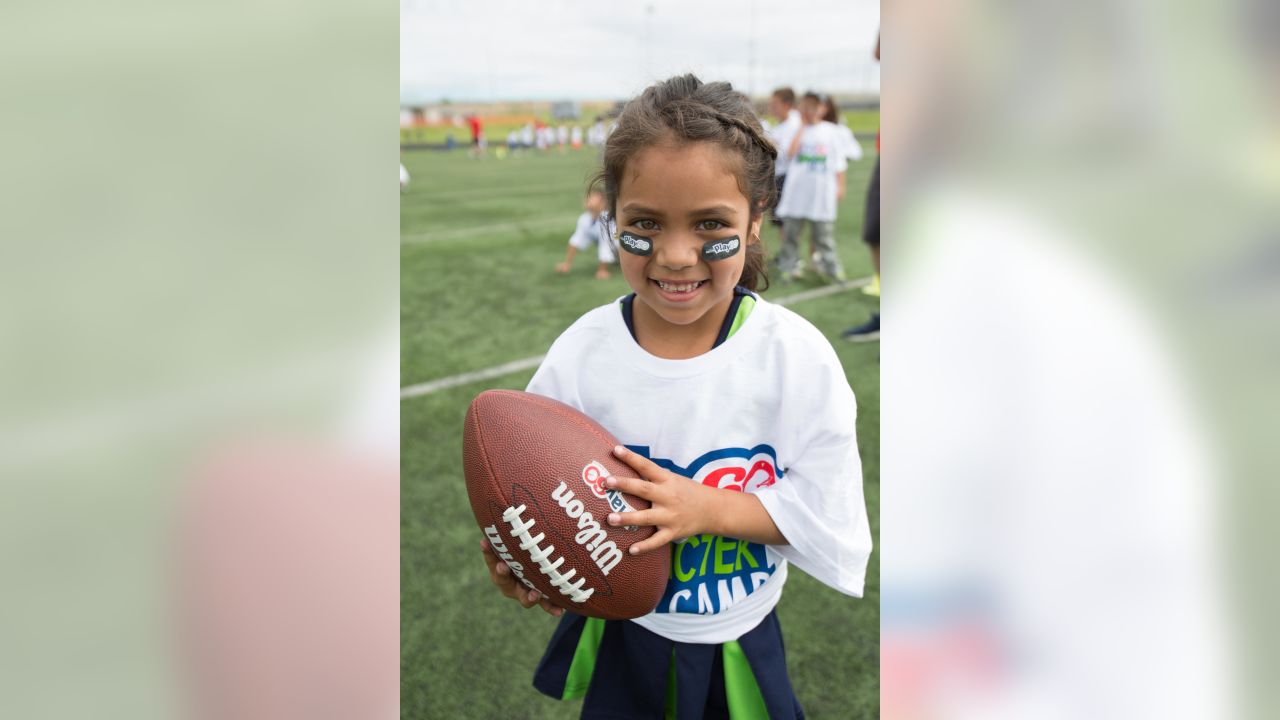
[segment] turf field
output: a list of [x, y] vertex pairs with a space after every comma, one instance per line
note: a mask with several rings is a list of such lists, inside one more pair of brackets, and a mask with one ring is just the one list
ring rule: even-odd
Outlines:
[[[400, 141], [402, 145], [425, 144], [443, 144], [450, 134], [460, 146], [467, 146], [470, 142], [470, 131], [465, 124], [461, 126], [432, 126], [400, 128]], [[880, 116], [880, 109], [851, 109], [841, 112], [844, 121], [858, 136], [872, 136], [879, 130]], [[524, 124], [516, 122], [487, 121], [484, 125], [483, 133], [491, 148], [505, 144], [508, 131], [520, 129]], [[569, 123], [581, 126], [584, 130], [593, 123], [596, 109], [585, 109], [580, 119]], [[555, 125], [562, 124], [552, 119], [550, 113], [542, 113], [538, 116], [543, 122]]]
[[[591, 151], [472, 160], [460, 150], [408, 152], [401, 158], [413, 180], [401, 203], [401, 385], [409, 386], [538, 355], [580, 314], [629, 291], [617, 271], [607, 282], [594, 280], [595, 254], [579, 253], [571, 275], [554, 273], [581, 209], [581, 195], [597, 156]], [[577, 718], [581, 702], [557, 702], [532, 689], [530, 677], [556, 621], [539, 610], [525, 610], [497, 593], [490, 583], [478, 546], [480, 534], [469, 509], [461, 469], [461, 429], [467, 404], [480, 391], [494, 387], [522, 389], [533, 374], [533, 369], [402, 400], [401, 611], [401, 712], [403, 718]], [[793, 683], [808, 716], [816, 719], [878, 717], [879, 543], [869, 565], [864, 599], [849, 598], [827, 588], [793, 567], [779, 610]], [[852, 290], [791, 305], [832, 338], [860, 404], [858, 425], [866, 498], [874, 535], [878, 542], [879, 343], [849, 344], [838, 339], [841, 329], [863, 321], [879, 300]], [[850, 278], [870, 275], [867, 251], [859, 240], [863, 198], [874, 160], [873, 146], [864, 142], [868, 157], [849, 169], [847, 195], [840, 208], [836, 233]], [[774, 286], [763, 295], [773, 300], [821, 285], [816, 279]], [[777, 233], [770, 228], [763, 239], [776, 251]]]

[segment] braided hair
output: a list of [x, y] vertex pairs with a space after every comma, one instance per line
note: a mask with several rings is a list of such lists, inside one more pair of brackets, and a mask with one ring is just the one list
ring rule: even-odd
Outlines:
[[[615, 217], [620, 184], [627, 162], [643, 149], [665, 142], [713, 142], [736, 160], [736, 177], [739, 189], [749, 202], [750, 220], [754, 221], [775, 203], [777, 193], [774, 172], [777, 149], [766, 136], [746, 97], [735, 91], [728, 82], [704, 83], [691, 73], [670, 78], [649, 87], [625, 105], [605, 145], [602, 168], [592, 185], [603, 185], [610, 215]], [[744, 270], [739, 284], [754, 291], [768, 288], [762, 242], [747, 242]]]

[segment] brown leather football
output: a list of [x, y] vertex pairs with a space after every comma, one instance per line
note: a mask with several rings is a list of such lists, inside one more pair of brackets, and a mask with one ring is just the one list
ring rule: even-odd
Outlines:
[[497, 556], [506, 562], [519, 582], [544, 594], [551, 602], [580, 615], [609, 619], [631, 619], [650, 613], [662, 597], [669, 573], [670, 545], [637, 556], [629, 553], [630, 546], [655, 534], [655, 526], [615, 527], [606, 524], [609, 512], [648, 509], [649, 501], [603, 487], [607, 475], [635, 477], [637, 473], [611, 454], [618, 441], [594, 420], [563, 403], [533, 394], [507, 390], [490, 390], [477, 395], [467, 412], [464, 429], [463, 456], [466, 485], [474, 515]]

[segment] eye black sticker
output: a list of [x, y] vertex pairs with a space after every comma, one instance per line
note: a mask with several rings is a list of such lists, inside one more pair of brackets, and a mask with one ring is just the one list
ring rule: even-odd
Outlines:
[[651, 255], [653, 247], [652, 240], [629, 232], [623, 231], [619, 237], [619, 243], [623, 249], [632, 254], [642, 256], [647, 256]]
[[[738, 235], [728, 238], [709, 241], [704, 243], [701, 253], [703, 259], [709, 261], [716, 261], [726, 259], [736, 254], [741, 249], [741, 241]], [[653, 246], [652, 239], [624, 231], [619, 236], [619, 243], [622, 249], [632, 254], [640, 256], [648, 256], [652, 254]]]
[[733, 256], [738, 252], [741, 246], [741, 242], [739, 236], [731, 236], [733, 237], [719, 240], [709, 241], [704, 244], [702, 251], [702, 256], [704, 260], [711, 261], [723, 260]]

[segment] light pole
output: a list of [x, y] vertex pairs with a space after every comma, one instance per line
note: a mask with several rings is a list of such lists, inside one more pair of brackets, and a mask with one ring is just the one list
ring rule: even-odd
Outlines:
[[756, 92], [756, 12], [757, 4], [756, 0], [750, 0], [749, 7], [749, 42], [748, 46], [749, 54], [749, 59], [748, 96], [754, 99]]
[[644, 84], [649, 84], [653, 79], [651, 40], [651, 19], [654, 12], [654, 5], [651, 3], [646, 3], [645, 7], [644, 32], [644, 71], [645, 75]]

